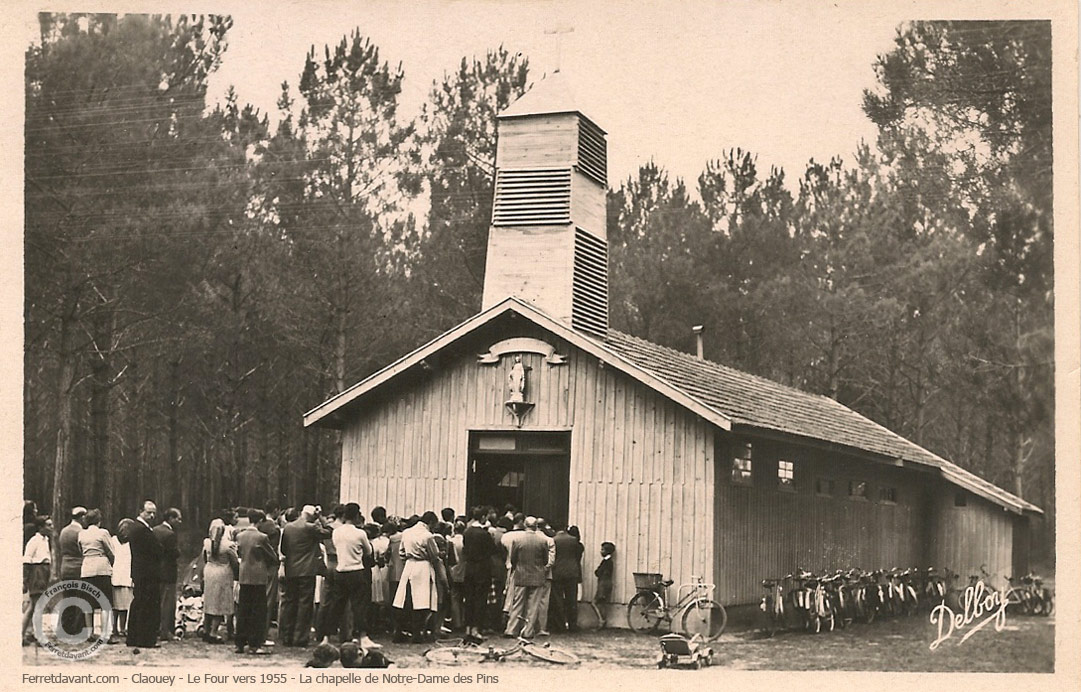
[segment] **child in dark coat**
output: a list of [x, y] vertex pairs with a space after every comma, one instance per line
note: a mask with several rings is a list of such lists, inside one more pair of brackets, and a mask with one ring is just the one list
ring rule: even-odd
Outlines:
[[600, 545], [601, 560], [594, 572], [597, 579], [596, 593], [593, 602], [593, 607], [600, 622], [600, 628], [606, 627], [606, 619], [597, 604], [605, 604], [611, 601], [613, 585], [614, 565], [613, 557], [616, 549], [615, 543], [605, 541]]

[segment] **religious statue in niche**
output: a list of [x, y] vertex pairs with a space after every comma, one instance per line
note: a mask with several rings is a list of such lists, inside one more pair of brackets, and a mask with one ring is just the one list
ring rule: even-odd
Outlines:
[[520, 402], [524, 401], [524, 394], [526, 385], [527, 369], [523, 364], [520, 355], [516, 355], [508, 376], [509, 392], [509, 397], [508, 402]]
[[508, 385], [509, 395], [505, 405], [514, 419], [516, 426], [521, 427], [523, 417], [533, 408], [534, 404], [525, 400], [525, 393], [527, 385], [527, 378], [530, 368], [522, 363], [521, 355], [516, 355], [508, 374]]

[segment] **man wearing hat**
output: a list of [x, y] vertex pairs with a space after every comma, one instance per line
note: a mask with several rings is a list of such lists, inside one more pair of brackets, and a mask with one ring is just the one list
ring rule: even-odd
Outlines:
[[[88, 510], [80, 505], [71, 509], [71, 522], [61, 530], [58, 540], [61, 559], [59, 576], [61, 580], [79, 580], [81, 572], [83, 558], [78, 539], [79, 532], [85, 528], [85, 518]], [[60, 622], [65, 633], [73, 635], [81, 631], [85, 623], [85, 619], [81, 610], [76, 607], [67, 607], [61, 614]], [[66, 590], [65, 598], [83, 599], [79, 588]]]

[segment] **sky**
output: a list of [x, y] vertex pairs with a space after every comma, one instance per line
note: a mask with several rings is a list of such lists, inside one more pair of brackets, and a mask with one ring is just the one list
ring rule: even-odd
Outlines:
[[[692, 184], [707, 163], [735, 146], [753, 152], [763, 173], [772, 165], [783, 167], [792, 186], [811, 158], [824, 162], [836, 154], [850, 159], [861, 139], [873, 143], [877, 132], [860, 108], [863, 89], [875, 86], [873, 65], [876, 55], [890, 50], [899, 23], [912, 14], [906, 5], [869, 3], [857, 13], [852, 5], [786, 2], [582, 3], [558, 2], [499, 2], [469, 0], [403, 4], [376, 2], [312, 2], [230, 7], [234, 22], [222, 66], [211, 81], [211, 96], [219, 99], [231, 84], [240, 97], [274, 118], [282, 80], [295, 85], [308, 49], [335, 43], [355, 28], [372, 39], [388, 62], [401, 63], [405, 74], [402, 114], [416, 116], [433, 81], [455, 68], [463, 56], [479, 56], [501, 44], [528, 57], [534, 79], [559, 67], [579, 98], [581, 110], [608, 132], [610, 180], [622, 181], [651, 159]], [[573, 28], [557, 38], [544, 31]]]

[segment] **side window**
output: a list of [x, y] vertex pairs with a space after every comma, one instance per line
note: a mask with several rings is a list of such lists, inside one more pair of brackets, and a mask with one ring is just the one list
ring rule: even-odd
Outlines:
[[778, 487], [787, 490], [794, 490], [794, 474], [795, 466], [794, 462], [785, 460], [778, 460], [777, 477]]
[[868, 499], [868, 487], [867, 482], [862, 481], [850, 480], [849, 485], [848, 494], [850, 498], [866, 500]]
[[752, 467], [752, 445], [748, 442], [736, 446], [733, 454], [731, 472], [731, 479], [734, 484], [747, 485], [751, 485], [753, 480]]
[[833, 496], [835, 483], [833, 479], [825, 478], [816, 478], [815, 487], [815, 491], [817, 495], [826, 496]]
[[890, 486], [881, 486], [879, 489], [879, 499], [881, 503], [895, 504], [897, 501], [897, 488]]

